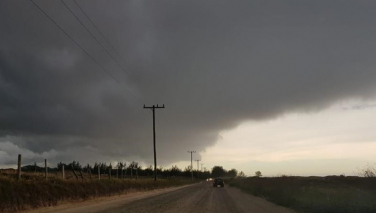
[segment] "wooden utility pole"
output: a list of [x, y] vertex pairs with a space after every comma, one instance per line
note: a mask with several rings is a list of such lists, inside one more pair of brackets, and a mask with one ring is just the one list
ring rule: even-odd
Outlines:
[[193, 182], [193, 169], [192, 158], [192, 154], [196, 152], [197, 151], [188, 151], [188, 153], [191, 153], [191, 176]]
[[202, 161], [200, 160], [194, 160], [197, 161], [197, 178], [199, 178], [199, 161]]
[[205, 165], [201, 163], [201, 169], [200, 170], [201, 178], [205, 178], [202, 170], [203, 169], [203, 165]]
[[147, 108], [145, 109], [152, 109], [153, 115], [153, 139], [154, 155], [154, 179], [156, 182], [157, 178], [157, 168], [156, 151], [156, 142], [155, 125], [155, 109], [164, 108], [165, 108], [163, 103], [163, 106], [154, 105], [151, 107], [147, 107], [144, 105], [143, 109]]

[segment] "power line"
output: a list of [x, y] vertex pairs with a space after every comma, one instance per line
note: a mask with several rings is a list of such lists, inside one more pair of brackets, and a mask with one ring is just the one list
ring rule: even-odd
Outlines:
[[61, 31], [77, 45], [82, 51], [94, 61], [97, 65], [113, 79], [120, 85], [122, 86], [130, 93], [141, 103], [142, 103], [142, 100], [131, 91], [119, 81], [105, 68], [92, 56], [75, 40], [58, 24], [37, 4], [32, 0], [30, 0], [46, 17], [58, 27]]
[[119, 56], [120, 60], [121, 58], [122, 60], [126, 65], [126, 63], [121, 55], [113, 46], [108, 40], [106, 37], [96, 25], [91, 19], [88, 15], [78, 3], [76, 0], [73, 0], [74, 2], [78, 7], [91, 23], [102, 36], [104, 39], [115, 53]]
[[117, 61], [109, 52], [101, 43], [91, 32], [84, 24], [79, 18], [68, 6], [63, 0], [60, 0], [64, 5], [70, 12], [78, 21], [85, 29], [96, 41], [106, 52], [114, 61], [123, 71], [124, 72], [128, 75], [130, 74], [117, 62]]
[[120, 82], [115, 78], [107, 70], [93, 57], [77, 42], [59, 25], [38, 5], [32, 0], [30, 0], [47, 18], [51, 21], [69, 38], [79, 47], [80, 47], [82, 51], [83, 51], [103, 70], [111, 77], [120, 84], [122, 83]]

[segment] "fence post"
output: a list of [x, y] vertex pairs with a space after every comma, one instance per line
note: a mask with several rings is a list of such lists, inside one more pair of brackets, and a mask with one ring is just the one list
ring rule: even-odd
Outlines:
[[45, 178], [47, 181], [47, 175], [48, 171], [47, 166], [47, 159], [45, 159]]
[[73, 164], [71, 164], [71, 167], [72, 171], [78, 181], [78, 176], [75, 171], [74, 168]]
[[98, 178], [100, 181], [100, 166], [98, 164]]
[[65, 166], [66, 165], [62, 164], [62, 178], [65, 179]]
[[82, 181], [85, 179], [82, 172], [82, 168], [80, 168], [80, 174]]
[[19, 154], [18, 157], [18, 168], [17, 172], [18, 178], [18, 182], [21, 178], [21, 154]]
[[90, 179], [91, 180], [92, 179], [91, 168], [89, 164], [87, 164], [88, 171]]

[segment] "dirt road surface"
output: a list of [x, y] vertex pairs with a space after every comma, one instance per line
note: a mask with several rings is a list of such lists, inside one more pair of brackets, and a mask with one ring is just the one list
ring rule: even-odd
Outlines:
[[163, 190], [144, 193], [138, 193], [126, 195], [115, 199], [104, 201], [86, 202], [79, 205], [58, 207], [34, 211], [32, 212], [70, 213], [137, 213], [149, 212], [158, 213], [173, 213], [177, 212], [182, 213], [214, 213], [219, 212], [224, 213], [228, 212], [233, 213], [293, 213], [293, 210], [278, 206], [261, 198], [246, 194], [235, 188], [227, 186], [223, 188], [217, 187], [212, 187], [212, 182], [203, 182], [196, 184]]

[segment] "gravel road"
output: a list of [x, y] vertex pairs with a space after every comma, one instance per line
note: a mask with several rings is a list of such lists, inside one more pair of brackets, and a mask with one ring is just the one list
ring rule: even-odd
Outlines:
[[[148, 212], [159, 213], [173, 213], [177, 212], [182, 213], [208, 213], [212, 212], [231, 213], [240, 213], [244, 212], [251, 213], [293, 213], [293, 211], [283, 207], [278, 206], [261, 198], [252, 196], [244, 193], [238, 189], [227, 186], [223, 188], [212, 187], [212, 182], [203, 182], [193, 185], [164, 190], [145, 193], [132, 194], [112, 200], [97, 202], [86, 203], [79, 205], [45, 210], [46, 212], [63, 213], [72, 213], [76, 212], [85, 213], [140, 213]], [[45, 212], [43, 211], [33, 211], [36, 212]]]

